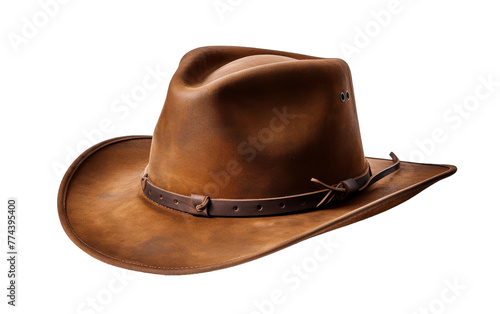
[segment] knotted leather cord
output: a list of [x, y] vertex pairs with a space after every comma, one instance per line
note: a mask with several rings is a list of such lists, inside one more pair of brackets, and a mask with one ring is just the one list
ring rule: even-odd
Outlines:
[[311, 178], [311, 181], [320, 185], [330, 190], [316, 207], [318, 207], [324, 204], [327, 204], [335, 197], [340, 201], [346, 198], [354, 193], [360, 192], [366, 189], [370, 186], [384, 177], [394, 172], [400, 168], [400, 161], [398, 157], [391, 151], [390, 156], [394, 162], [394, 164], [377, 173], [376, 175], [370, 177], [364, 185], [360, 187], [357, 184], [355, 180], [351, 179], [346, 180], [339, 183], [335, 185], [329, 185], [315, 178]]
[[208, 196], [193, 194], [191, 196], [183, 195], [164, 190], [156, 186], [149, 180], [147, 166], [142, 175], [141, 181], [141, 185], [144, 195], [151, 200], [159, 205], [172, 209], [198, 216], [211, 217], [236, 217], [267, 216], [292, 213], [322, 206], [327, 205], [334, 199], [338, 202], [342, 201], [358, 192], [366, 190], [370, 186], [384, 177], [399, 169], [400, 165], [400, 161], [392, 151], [390, 155], [394, 164], [381, 171], [375, 175], [371, 175], [371, 170], [369, 164], [364, 174], [356, 178], [348, 179], [334, 185], [329, 185], [317, 179], [313, 178], [310, 180], [326, 188], [326, 190], [317, 191], [301, 194], [283, 197], [259, 199], [212, 199]]

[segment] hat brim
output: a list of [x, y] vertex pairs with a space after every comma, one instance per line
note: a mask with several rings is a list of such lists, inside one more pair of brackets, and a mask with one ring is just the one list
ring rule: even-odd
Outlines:
[[[151, 143], [151, 136], [128, 136], [109, 140], [96, 145], [85, 152], [72, 164], [62, 181], [58, 197], [58, 212], [63, 228], [73, 242], [88, 254], [104, 262], [123, 268], [151, 273], [166, 274], [186, 274], [210, 271], [237, 265], [266, 255], [316, 235], [353, 223], [380, 213], [405, 201], [434, 183], [456, 172], [456, 167], [448, 165], [434, 165], [402, 162], [399, 171], [383, 179], [353, 198], [331, 208], [278, 216], [243, 218], [209, 218], [199, 217], [162, 207], [150, 201], [142, 194], [140, 177], [148, 162]], [[374, 173], [390, 165], [392, 161], [383, 159], [367, 158]]]

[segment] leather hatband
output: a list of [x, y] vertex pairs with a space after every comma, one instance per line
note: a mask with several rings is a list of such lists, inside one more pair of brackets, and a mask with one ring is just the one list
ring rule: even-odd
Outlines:
[[312, 177], [311, 181], [322, 185], [325, 189], [307, 193], [281, 197], [272, 198], [250, 199], [212, 199], [208, 196], [193, 194], [187, 196], [164, 190], [154, 185], [149, 179], [146, 169], [141, 178], [141, 184], [144, 195], [151, 200], [161, 206], [198, 216], [211, 217], [241, 217], [264, 216], [287, 214], [320, 207], [330, 204], [340, 202], [366, 189], [377, 181], [399, 169], [400, 161], [394, 153], [389, 154], [394, 162], [391, 166], [372, 176], [370, 167], [368, 163], [365, 171], [360, 177], [348, 179], [334, 185], [328, 185]]

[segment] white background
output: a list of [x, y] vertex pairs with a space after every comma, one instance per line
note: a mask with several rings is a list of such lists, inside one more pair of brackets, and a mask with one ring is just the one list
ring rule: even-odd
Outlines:
[[[0, 7], [0, 49], [1, 201], [0, 308], [2, 313], [267, 313], [462, 313], [499, 313], [500, 274], [498, 182], [499, 86], [487, 87], [482, 80], [500, 81], [499, 7], [492, 1], [379, 0], [375, 1], [205, 0], [201, 1], [77, 1], [57, 2], [28, 0], [24, 1], [3, 1]], [[457, 174], [434, 185], [407, 202], [378, 216], [306, 241], [266, 257], [236, 267], [203, 274], [183, 276], [162, 276], [122, 270], [97, 261], [76, 247], [64, 233], [57, 215], [57, 192], [63, 173], [76, 154], [88, 145], [87, 133], [93, 142], [122, 135], [151, 134], [162, 107], [170, 78], [182, 56], [191, 49], [207, 45], [233, 45], [275, 49], [317, 56], [344, 58], [351, 66], [365, 154], [370, 157], [387, 157], [392, 150], [405, 160], [458, 165]], [[6, 220], [6, 199], [13, 196], [19, 199], [19, 277], [18, 308], [7, 307]], [[116, 101], [140, 87], [149, 69], [158, 68], [166, 74], [135, 108], [113, 105]], [[328, 260], [315, 263], [311, 260], [319, 239], [338, 243]], [[294, 266], [310, 267], [296, 286], [282, 280]], [[216, 11], [214, 3], [230, 5], [227, 11]], [[102, 120], [112, 124], [105, 130], [97, 131]], [[271, 304], [270, 295], [282, 293], [278, 301]]]

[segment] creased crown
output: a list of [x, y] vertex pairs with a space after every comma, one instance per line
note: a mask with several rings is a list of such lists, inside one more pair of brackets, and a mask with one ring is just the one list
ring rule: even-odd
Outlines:
[[270, 50], [236, 47], [204, 47], [193, 50], [185, 55], [171, 81], [164, 106], [154, 132], [148, 169], [150, 181], [161, 188], [184, 195], [197, 194], [207, 195], [213, 198], [257, 198], [276, 197], [304, 193], [321, 189], [309, 180], [313, 177], [333, 183], [360, 175], [366, 170], [366, 166], [359, 129], [350, 69], [345, 62], [339, 59], [327, 59]]

